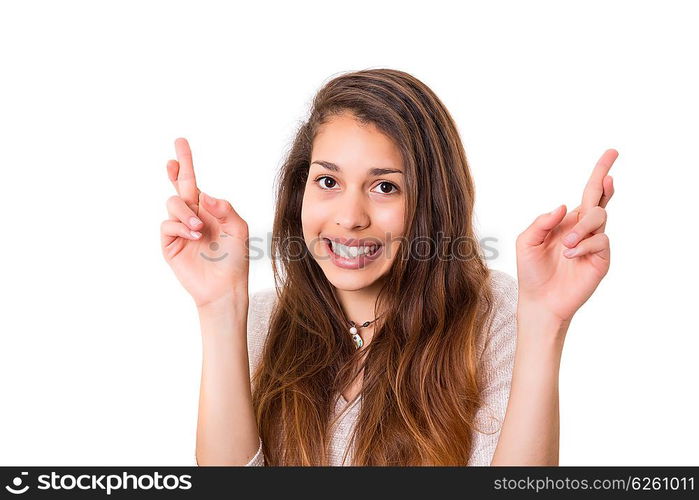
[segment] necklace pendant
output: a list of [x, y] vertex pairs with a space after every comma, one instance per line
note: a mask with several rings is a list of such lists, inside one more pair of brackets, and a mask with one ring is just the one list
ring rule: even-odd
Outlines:
[[355, 345], [356, 349], [358, 349], [362, 347], [363, 343], [363, 341], [360, 336], [356, 333], [355, 333], [353, 334], [352, 335], [352, 339]]

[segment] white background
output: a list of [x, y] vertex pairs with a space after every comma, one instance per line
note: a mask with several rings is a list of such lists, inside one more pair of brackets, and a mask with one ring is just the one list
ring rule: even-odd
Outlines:
[[[351, 70], [386, 67], [408, 71], [436, 91], [457, 121], [477, 187], [477, 222], [481, 237], [496, 237], [499, 256], [488, 264], [516, 276], [514, 239], [536, 216], [564, 203], [573, 210], [598, 157], [610, 146], [621, 152], [611, 171], [617, 191], [607, 209], [613, 261], [609, 274], [574, 319], [566, 340], [561, 369], [561, 465], [699, 465], [697, 329], [697, 230], [696, 217], [699, 115], [697, 56], [699, 33], [691, 2], [383, 2], [214, 3], [198, 2], [7, 2], [0, 7], [0, 129], [2, 221], [0, 323], [0, 465], [193, 465], [201, 356], [200, 331], [195, 306], [161, 256], [159, 234], [166, 199], [174, 193], [164, 166], [174, 155], [174, 139], [182, 135], [190, 140], [200, 189], [231, 201], [248, 223], [253, 237], [271, 232], [274, 206], [273, 178], [314, 93], [332, 76]], [[273, 286], [270, 260], [252, 262], [250, 292]]]

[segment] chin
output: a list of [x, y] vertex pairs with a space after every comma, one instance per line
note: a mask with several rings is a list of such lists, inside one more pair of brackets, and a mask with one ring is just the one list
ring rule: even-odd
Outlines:
[[373, 286], [378, 282], [380, 278], [379, 276], [371, 275], [360, 276], [360, 273], [349, 271], [334, 271], [330, 273], [324, 270], [324, 273], [329, 282], [337, 289], [345, 291], [358, 291]]

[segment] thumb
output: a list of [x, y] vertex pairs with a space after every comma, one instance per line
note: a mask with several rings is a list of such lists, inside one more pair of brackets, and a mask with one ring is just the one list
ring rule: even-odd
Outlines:
[[518, 239], [521, 244], [528, 246], [537, 246], [544, 242], [546, 237], [563, 219], [567, 211], [565, 204], [560, 206], [548, 213], [538, 216], [530, 226], [522, 233]]

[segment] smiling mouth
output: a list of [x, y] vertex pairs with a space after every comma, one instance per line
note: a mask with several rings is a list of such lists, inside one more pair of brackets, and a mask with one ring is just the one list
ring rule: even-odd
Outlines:
[[226, 253], [220, 257], [214, 258], [208, 256], [203, 253], [200, 253], [200, 256], [209, 261], [216, 262], [223, 260], [224, 258], [228, 256], [228, 253]]
[[350, 248], [354, 249], [359, 247], [349, 247], [342, 245], [336, 243], [327, 238], [323, 238], [330, 251], [336, 256], [348, 260], [358, 260], [362, 257], [372, 257], [381, 249], [383, 245], [377, 244], [366, 245], [366, 247], [362, 247], [362, 251], [358, 251], [356, 255], [351, 254]]

